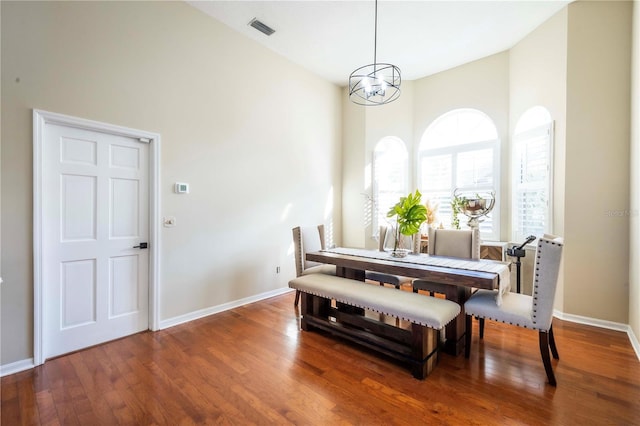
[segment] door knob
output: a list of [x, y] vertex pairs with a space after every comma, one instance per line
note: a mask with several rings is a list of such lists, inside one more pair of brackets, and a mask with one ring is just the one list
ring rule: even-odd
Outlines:
[[135, 248], [146, 249], [148, 248], [148, 244], [147, 242], [144, 242], [140, 243], [140, 245], [134, 246], [132, 247]]

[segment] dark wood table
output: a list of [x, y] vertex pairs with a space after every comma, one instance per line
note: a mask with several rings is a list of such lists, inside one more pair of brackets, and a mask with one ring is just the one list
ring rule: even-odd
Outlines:
[[[499, 289], [499, 277], [496, 273], [412, 263], [411, 256], [429, 256], [425, 254], [410, 254], [403, 260], [374, 258], [380, 256], [380, 252], [376, 250], [371, 250], [371, 258], [360, 255], [354, 255], [334, 253], [327, 251], [312, 252], [306, 254], [306, 259], [310, 261], [336, 265], [337, 275], [348, 278], [364, 281], [366, 270], [408, 277], [441, 284], [446, 298], [460, 304], [462, 310], [458, 317], [446, 327], [446, 338], [443, 352], [454, 355], [459, 355], [464, 350], [464, 340], [466, 329], [464, 307], [464, 302], [470, 297], [472, 288], [487, 289]], [[480, 259], [476, 262], [490, 262], [495, 264], [497, 261]], [[362, 250], [357, 251], [362, 254]]]

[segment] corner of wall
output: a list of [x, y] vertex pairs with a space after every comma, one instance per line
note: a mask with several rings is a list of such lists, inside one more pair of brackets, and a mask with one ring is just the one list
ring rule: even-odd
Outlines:
[[[631, 132], [630, 197], [630, 246], [629, 251], [630, 259], [637, 259], [640, 254], [640, 0], [634, 0], [633, 7], [632, 32], [631, 113]], [[640, 348], [636, 337], [640, 334], [640, 265], [632, 261], [629, 264], [629, 323], [631, 330], [630, 335], [633, 335], [635, 342], [634, 348], [640, 359]]]

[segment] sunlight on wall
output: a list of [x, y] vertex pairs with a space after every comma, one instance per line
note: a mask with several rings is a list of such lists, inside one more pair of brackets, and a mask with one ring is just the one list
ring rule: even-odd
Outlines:
[[284, 208], [282, 212], [280, 220], [281, 222], [285, 222], [288, 217], [292, 207], [292, 203], [288, 203]]
[[369, 163], [365, 166], [364, 173], [364, 188], [365, 192], [369, 193], [372, 183], [372, 165], [373, 164]]
[[374, 211], [374, 206], [373, 199], [368, 193], [363, 193], [364, 198], [363, 209], [363, 225], [366, 229], [366, 227], [372, 226], [373, 220], [372, 212]]
[[333, 220], [334, 200], [334, 189], [332, 185], [328, 192], [324, 213], [324, 221], [330, 221], [325, 223], [325, 244], [326, 248], [334, 246], [334, 224]]
[[334, 190], [332, 186], [329, 190], [326, 201], [324, 213], [324, 218], [325, 220], [332, 217], [333, 209], [333, 204]]
[[366, 228], [372, 225], [372, 214], [373, 208], [372, 201], [372, 196], [371, 192], [372, 188], [372, 164], [368, 163], [365, 167], [364, 172], [364, 194], [365, 200], [363, 204], [363, 227]]

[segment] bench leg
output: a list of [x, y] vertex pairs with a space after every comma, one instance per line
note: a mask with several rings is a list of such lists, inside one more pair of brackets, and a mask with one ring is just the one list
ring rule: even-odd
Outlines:
[[307, 331], [311, 328], [306, 320], [309, 317], [313, 316], [325, 318], [328, 318], [328, 314], [330, 307], [330, 300], [307, 293], [301, 291], [301, 297], [302, 301], [301, 306], [301, 326], [302, 330]]
[[411, 344], [413, 363], [411, 370], [414, 377], [421, 380], [426, 378], [437, 364], [438, 355], [439, 331], [417, 324], [412, 324], [412, 340]]

